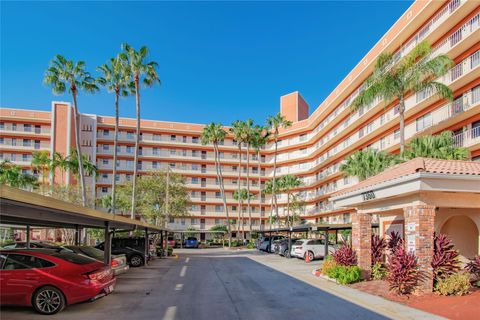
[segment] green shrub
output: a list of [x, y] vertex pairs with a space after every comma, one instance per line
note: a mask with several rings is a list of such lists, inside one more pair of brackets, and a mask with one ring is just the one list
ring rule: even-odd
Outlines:
[[328, 270], [327, 275], [331, 278], [336, 279], [338, 283], [343, 284], [349, 284], [358, 281], [361, 277], [361, 269], [357, 266], [336, 266]]
[[329, 254], [323, 263], [321, 273], [324, 275], [328, 275], [329, 270], [330, 270], [333, 268], [337, 267], [337, 265], [335, 261], [331, 255], [330, 256]]
[[253, 242], [249, 242], [247, 245], [247, 248], [250, 249], [254, 249], [255, 248], [255, 244]]
[[436, 292], [441, 295], [464, 295], [468, 293], [470, 286], [469, 276], [464, 273], [456, 273], [440, 279], [437, 282], [435, 288]]
[[378, 262], [374, 264], [372, 268], [372, 278], [375, 280], [380, 280], [384, 279], [387, 275], [387, 270], [383, 264], [379, 262]]
[[173, 254], [173, 248], [169, 246], [168, 249], [167, 254], [168, 252], [168, 256], [172, 256]]

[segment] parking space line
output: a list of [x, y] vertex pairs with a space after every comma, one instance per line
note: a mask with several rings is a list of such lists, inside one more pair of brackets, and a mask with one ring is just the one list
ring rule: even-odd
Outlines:
[[165, 320], [173, 320], [175, 319], [177, 307], [175, 306], [171, 306], [167, 308], [164, 315], [162, 319]]
[[176, 284], [175, 291], [179, 291], [183, 289], [183, 284]]
[[188, 263], [190, 261], [190, 257], [188, 257], [185, 259], [185, 263]]
[[180, 273], [180, 277], [184, 277], [186, 273], [187, 267], [188, 266], [183, 266]]

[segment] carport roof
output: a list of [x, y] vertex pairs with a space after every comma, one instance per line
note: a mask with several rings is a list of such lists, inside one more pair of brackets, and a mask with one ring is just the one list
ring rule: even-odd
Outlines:
[[4, 224], [27, 225], [43, 227], [58, 227], [71, 228], [80, 227], [103, 228], [108, 221], [110, 228], [123, 229], [132, 229], [135, 227], [143, 229], [147, 228], [152, 231], [162, 231], [163, 229], [138, 220], [134, 220], [129, 218], [75, 205], [61, 200], [3, 185], [0, 188], [0, 222]]

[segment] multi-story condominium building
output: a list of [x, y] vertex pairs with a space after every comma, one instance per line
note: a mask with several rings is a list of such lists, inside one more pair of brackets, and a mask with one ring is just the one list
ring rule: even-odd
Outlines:
[[[338, 171], [342, 161], [354, 152], [367, 147], [394, 152], [399, 151], [399, 122], [397, 102], [387, 104], [379, 99], [353, 113], [349, 109], [351, 101], [365, 88], [365, 80], [370, 76], [377, 57], [383, 52], [393, 52], [396, 60], [404, 57], [421, 41], [428, 40], [434, 48], [433, 54], [448, 54], [455, 64], [447, 74], [438, 80], [450, 86], [454, 93], [454, 100], [449, 102], [425, 90], [407, 97], [405, 116], [406, 123], [405, 134], [407, 140], [420, 135], [440, 133], [445, 130], [453, 130], [457, 145], [470, 148], [472, 160], [480, 160], [480, 1], [451, 0], [447, 1], [418, 1], [413, 4], [321, 104], [310, 114], [308, 105], [297, 91], [280, 98], [280, 111], [288, 119], [294, 122], [292, 127], [281, 131], [278, 145], [277, 176], [292, 174], [299, 176], [304, 183], [299, 189], [305, 204], [303, 219], [319, 223], [349, 223], [351, 209], [334, 209], [329, 197], [340, 189], [353, 185], [358, 182]], [[213, 225], [225, 222], [220, 191], [215, 172], [212, 146], [202, 146], [199, 141], [203, 125], [196, 124], [143, 120], [141, 124], [141, 146], [138, 166], [142, 174], [153, 169], [169, 168], [186, 176], [192, 204], [189, 217], [172, 219], [170, 226], [184, 229], [190, 226], [207, 230]], [[74, 145], [72, 111], [68, 102], [53, 102], [51, 111], [1, 109], [1, 125], [0, 152], [2, 159], [8, 159], [29, 171], [32, 152], [36, 150], [58, 151], [67, 154]], [[95, 198], [109, 193], [112, 176], [114, 117], [81, 114], [81, 137], [82, 149], [98, 166], [100, 172], [97, 177], [88, 177], [88, 183]], [[252, 191], [256, 196], [252, 201], [253, 229], [266, 228], [271, 207], [269, 196], [258, 196], [263, 184], [272, 177], [274, 146], [272, 141], [262, 151], [259, 160], [252, 150], [250, 172]], [[239, 209], [232, 195], [237, 187], [237, 171], [247, 172], [245, 167], [239, 168], [236, 143], [232, 137], [228, 137], [220, 148], [228, 206], [235, 221]], [[120, 126], [117, 180], [121, 183], [132, 178], [135, 131], [135, 119], [121, 118]], [[280, 195], [280, 216], [286, 203], [286, 195]], [[247, 183], [243, 174], [241, 183]], [[245, 230], [249, 229], [245, 218]]]

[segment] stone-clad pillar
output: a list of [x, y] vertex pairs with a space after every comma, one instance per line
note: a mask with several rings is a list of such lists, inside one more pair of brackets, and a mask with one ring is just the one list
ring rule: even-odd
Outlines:
[[435, 207], [428, 205], [416, 205], [412, 206], [404, 207], [405, 227], [405, 243], [407, 251], [413, 251], [418, 259], [419, 268], [422, 273], [422, 280], [419, 286], [419, 290], [425, 292], [431, 292], [433, 289], [433, 272], [431, 264], [434, 248], [434, 229]]
[[358, 263], [358, 265], [362, 270], [362, 277], [366, 279], [370, 278], [371, 268], [371, 243], [372, 229], [371, 225], [372, 221], [372, 216], [367, 213], [361, 213], [355, 212], [352, 216], [352, 248], [356, 251]]

